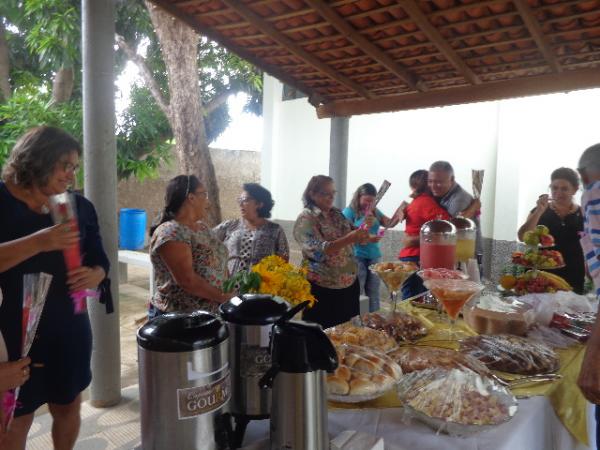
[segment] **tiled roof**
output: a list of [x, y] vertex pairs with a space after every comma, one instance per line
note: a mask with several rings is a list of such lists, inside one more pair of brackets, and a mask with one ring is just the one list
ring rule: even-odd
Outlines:
[[569, 1], [553, 0], [328, 0], [152, 0], [185, 21], [201, 33], [215, 40], [274, 76], [306, 93], [321, 116], [346, 115], [449, 104], [600, 86], [600, 0]]

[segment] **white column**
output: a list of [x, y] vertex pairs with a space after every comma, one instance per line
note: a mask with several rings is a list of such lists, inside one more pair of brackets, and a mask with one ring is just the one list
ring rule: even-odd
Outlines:
[[348, 157], [348, 143], [349, 121], [349, 117], [336, 117], [331, 119], [330, 132], [330, 149], [329, 174], [334, 180], [336, 187], [337, 195], [333, 204], [342, 210], [346, 205], [347, 179]]
[[111, 264], [110, 274], [115, 312], [107, 316], [104, 305], [90, 301], [88, 305], [92, 325], [93, 337], [91, 403], [97, 407], [106, 407], [116, 405], [121, 399], [120, 333], [118, 300], [118, 274], [117, 187], [115, 123], [114, 88], [114, 45], [115, 23], [114, 0], [82, 0], [82, 27], [84, 160], [84, 187], [86, 197], [92, 201], [97, 210], [103, 243]]

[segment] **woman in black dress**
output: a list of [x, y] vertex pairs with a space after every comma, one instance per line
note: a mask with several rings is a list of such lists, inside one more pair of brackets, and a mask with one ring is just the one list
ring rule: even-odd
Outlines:
[[[14, 419], [2, 448], [24, 450], [27, 435], [37, 408], [47, 402], [53, 419], [53, 442], [56, 449], [73, 449], [79, 430], [81, 393], [91, 382], [91, 362], [92, 333], [87, 313], [76, 314], [68, 292], [96, 288], [107, 275], [109, 264], [101, 243], [97, 218], [93, 205], [82, 196], [75, 195], [75, 206], [78, 217], [79, 232], [70, 229], [69, 224], [53, 225], [48, 206], [50, 196], [65, 192], [74, 179], [79, 163], [81, 148], [77, 141], [60, 129], [43, 126], [29, 131], [17, 141], [4, 167], [0, 184], [0, 287], [5, 297], [0, 308], [0, 329], [5, 340], [10, 361], [17, 360], [21, 357], [23, 274], [45, 272], [53, 276], [34, 342], [29, 354], [32, 362], [30, 379], [21, 387]], [[67, 272], [62, 251], [79, 241], [82, 254], [82, 268]]]
[[579, 177], [574, 170], [562, 167], [551, 173], [551, 182], [550, 186], [551, 198], [547, 195], [540, 195], [536, 206], [530, 213], [526, 221], [520, 228], [518, 232], [519, 239], [523, 239], [525, 232], [532, 230], [538, 225], [544, 225], [548, 227], [551, 235], [555, 238], [555, 249], [561, 253], [565, 262], [565, 268], [552, 270], [552, 272], [564, 278], [573, 288], [576, 293], [582, 294], [584, 289], [585, 273], [584, 257], [579, 241], [579, 232], [583, 231], [583, 217], [580, 206], [575, 203], [573, 198], [579, 187]]

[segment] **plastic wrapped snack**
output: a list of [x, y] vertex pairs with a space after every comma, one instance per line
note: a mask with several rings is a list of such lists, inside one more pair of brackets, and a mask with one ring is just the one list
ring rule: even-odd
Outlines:
[[466, 338], [459, 343], [461, 351], [476, 358], [491, 369], [511, 373], [527, 375], [542, 374], [556, 371], [559, 367], [559, 360], [554, 350], [542, 342], [517, 336], [505, 334], [501, 335], [482, 335]]
[[466, 435], [483, 430], [488, 427], [497, 425], [510, 419], [517, 411], [517, 401], [507, 389], [480, 375], [467, 369], [427, 369], [405, 375], [398, 385], [398, 394], [403, 403], [408, 416], [416, 418], [422, 421], [438, 431], [459, 435]]
[[330, 399], [335, 401], [353, 403], [374, 399], [382, 395], [396, 384], [402, 375], [401, 367], [384, 354], [367, 348], [345, 344], [335, 346], [338, 354], [339, 366], [334, 373], [327, 376], [327, 381]]
[[532, 307], [514, 298], [502, 298], [492, 295], [487, 295], [479, 298], [479, 300], [475, 303], [463, 308], [463, 315], [468, 325], [478, 333], [483, 334], [506, 334], [525, 335], [528, 329], [534, 321], [535, 317]]
[[420, 320], [408, 314], [401, 312], [397, 312], [383, 313], [378, 312], [363, 314], [360, 318], [363, 325], [370, 328], [383, 331], [393, 338], [398, 342], [407, 341], [412, 342], [424, 337], [427, 333], [427, 329]]
[[345, 323], [326, 329], [325, 332], [334, 345], [345, 344], [349, 344], [362, 346], [383, 352], [387, 352], [398, 347], [396, 341], [385, 332], [365, 327], [357, 326], [350, 323]]
[[478, 360], [474, 358], [451, 349], [419, 346], [420, 347], [401, 347], [387, 354], [389, 357], [399, 364], [403, 373], [409, 373], [422, 370], [436, 368], [444, 369], [461, 368], [468, 368], [483, 376], [489, 376], [490, 372], [488, 368]]

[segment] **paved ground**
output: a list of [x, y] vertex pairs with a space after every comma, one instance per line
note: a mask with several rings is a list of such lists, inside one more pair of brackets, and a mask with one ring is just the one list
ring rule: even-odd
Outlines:
[[[85, 400], [82, 409], [82, 428], [75, 450], [130, 450], [139, 446], [140, 441], [138, 377], [136, 331], [145, 319], [146, 305], [148, 298], [148, 271], [143, 268], [129, 266], [129, 282], [120, 286], [121, 361], [121, 378], [123, 399], [120, 404], [112, 408], [100, 409], [94, 408]], [[28, 438], [27, 450], [52, 450], [51, 431], [51, 420], [46, 408], [39, 408]], [[89, 397], [86, 390], [84, 400]]]

